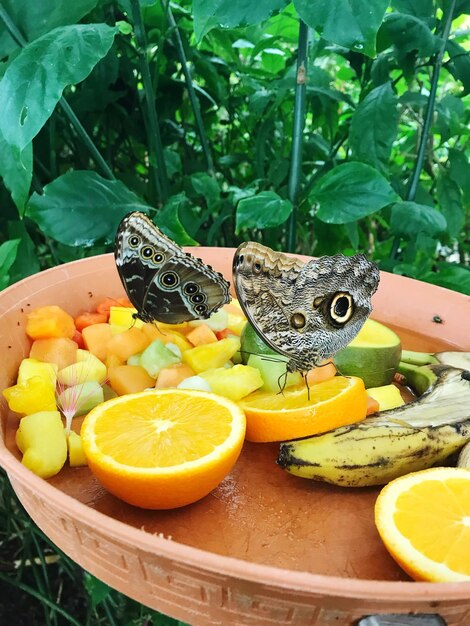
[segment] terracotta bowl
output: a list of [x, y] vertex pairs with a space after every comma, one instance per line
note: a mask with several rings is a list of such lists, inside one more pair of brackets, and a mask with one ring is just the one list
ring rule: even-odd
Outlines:
[[[162, 512], [145, 511], [129, 506], [108, 494], [85, 468], [65, 468], [53, 480], [42, 480], [23, 467], [13, 441], [18, 419], [8, 412], [2, 399], [2, 436], [0, 440], [0, 464], [5, 468], [17, 494], [32, 519], [71, 558], [103, 581], [143, 604], [191, 624], [248, 625], [350, 626], [363, 616], [379, 613], [409, 613], [440, 614], [449, 626], [470, 625], [470, 583], [440, 584], [411, 582], [384, 550], [373, 523], [373, 506], [379, 489], [342, 489], [290, 476], [275, 464], [278, 445], [246, 444], [237, 465], [216, 490], [199, 502], [178, 510]], [[26, 314], [37, 305], [58, 304], [74, 315], [106, 298], [124, 295], [111, 255], [103, 255], [60, 266], [25, 279], [0, 293], [0, 352], [4, 357], [0, 375], [1, 389], [14, 383], [20, 360], [28, 354], [30, 344], [25, 334]], [[374, 317], [398, 331], [405, 348], [430, 351], [450, 349], [470, 350], [470, 297], [405, 278], [383, 273], [379, 289], [374, 298]], [[230, 278], [233, 249], [197, 248], [191, 251]], [[444, 323], [432, 322], [436, 314]]]

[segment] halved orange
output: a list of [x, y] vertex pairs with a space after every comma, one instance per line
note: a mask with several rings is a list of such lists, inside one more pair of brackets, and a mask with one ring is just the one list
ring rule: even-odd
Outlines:
[[408, 474], [392, 481], [383, 488], [377, 499], [375, 509], [375, 520], [378, 531], [387, 549], [400, 566], [415, 580], [438, 582], [449, 582], [470, 581], [470, 470], [462, 468], [448, 467], [437, 467]]
[[255, 442], [284, 441], [300, 438], [328, 431], [337, 427], [361, 421], [366, 417], [367, 397], [363, 381], [359, 378], [338, 376], [311, 386], [309, 392], [305, 385], [288, 388], [281, 393], [257, 391], [242, 399], [239, 404], [245, 412], [247, 421], [246, 439]]
[[159, 389], [121, 396], [98, 405], [85, 418], [81, 432], [84, 451], [91, 470], [108, 491], [130, 504], [148, 509], [166, 509], [184, 506], [206, 496], [230, 472], [240, 453], [244, 439], [246, 422], [242, 410], [233, 402], [217, 395], [200, 391], [172, 389]]

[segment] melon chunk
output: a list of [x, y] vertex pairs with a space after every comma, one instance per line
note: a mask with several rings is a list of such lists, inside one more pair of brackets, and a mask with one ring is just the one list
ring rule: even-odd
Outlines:
[[232, 357], [240, 348], [240, 342], [239, 338], [232, 337], [223, 339], [217, 342], [203, 345], [184, 351], [182, 357], [183, 361], [192, 368], [194, 372], [198, 373], [203, 372], [209, 369], [214, 369], [222, 366], [229, 361]]
[[200, 373], [199, 376], [208, 382], [213, 392], [226, 397], [232, 400], [237, 401], [263, 386], [263, 379], [260, 372], [257, 368], [246, 365], [239, 364], [229, 368], [217, 368]]

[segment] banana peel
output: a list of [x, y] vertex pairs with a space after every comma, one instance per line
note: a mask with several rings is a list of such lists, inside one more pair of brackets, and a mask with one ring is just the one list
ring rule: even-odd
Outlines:
[[433, 354], [407, 350], [403, 350], [397, 372], [404, 376], [408, 385], [420, 396], [432, 386], [437, 380], [435, 375], [429, 365], [436, 364], [447, 365], [466, 370], [470, 370], [470, 352], [445, 351]]
[[435, 378], [433, 384], [414, 402], [367, 418], [362, 422], [304, 439], [281, 444], [277, 463], [291, 474], [342, 486], [355, 487], [382, 485], [399, 476], [444, 462], [448, 457], [457, 452], [470, 440], [470, 371], [440, 364], [426, 365]]

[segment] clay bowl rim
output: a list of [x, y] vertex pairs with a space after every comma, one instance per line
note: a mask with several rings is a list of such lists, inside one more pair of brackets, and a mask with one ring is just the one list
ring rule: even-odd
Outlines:
[[[470, 582], [438, 583], [411, 581], [386, 581], [371, 579], [360, 579], [316, 574], [266, 565], [210, 552], [150, 533], [119, 521], [94, 509], [55, 487], [31, 472], [7, 449], [4, 439], [4, 426], [2, 422], [0, 444], [0, 464], [13, 482], [25, 483], [35, 496], [52, 502], [59, 509], [67, 511], [67, 515], [103, 533], [102, 527], [108, 526], [111, 536], [129, 546], [179, 562], [189, 564], [199, 570], [217, 573], [232, 578], [292, 591], [363, 600], [374, 600], [378, 597], [391, 601], [439, 601], [465, 600], [470, 596]], [[36, 280], [38, 276], [50, 275], [60, 272], [65, 268], [104, 259], [113, 253], [107, 253], [74, 261], [48, 269], [28, 277], [10, 286], [0, 293], [0, 305], [4, 298]], [[410, 281], [416, 285], [431, 285], [400, 276], [390, 275], [403, 281]], [[438, 286], [430, 286], [438, 292], [456, 293]], [[10, 307], [2, 312], [0, 316], [10, 311]], [[201, 248], [187, 248], [194, 252]], [[221, 248], [228, 252], [235, 249]], [[303, 259], [312, 258], [299, 255]], [[3, 397], [0, 402], [5, 406]]]

